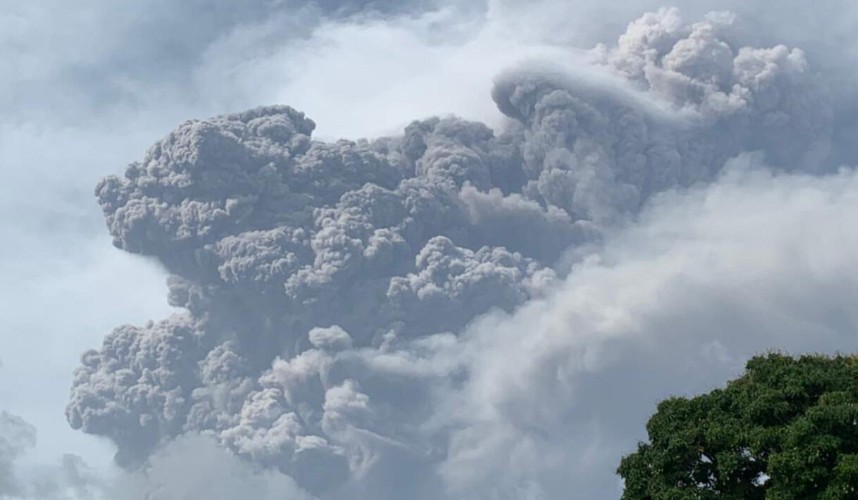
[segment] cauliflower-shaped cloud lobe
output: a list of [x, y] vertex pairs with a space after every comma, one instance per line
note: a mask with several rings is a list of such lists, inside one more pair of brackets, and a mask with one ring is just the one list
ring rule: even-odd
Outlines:
[[350, 488], [376, 498], [401, 498], [395, 485], [408, 478], [410, 494], [437, 483], [434, 469], [446, 454], [445, 430], [432, 426], [433, 403], [468, 376], [468, 360], [457, 354], [456, 337], [475, 317], [495, 309], [510, 311], [553, 290], [565, 249], [598, 239], [603, 229], [633, 214], [657, 191], [712, 180], [730, 156], [759, 149], [783, 169], [817, 170], [825, 167], [832, 115], [801, 50], [780, 46], [762, 49], [737, 46], [728, 14], [714, 14], [700, 23], [685, 24], [676, 10], [662, 10], [632, 22], [615, 46], [594, 48], [592, 73], [604, 76], [588, 80], [548, 69], [522, 69], [499, 76], [492, 97], [510, 122], [504, 131], [455, 118], [432, 118], [411, 123], [399, 137], [326, 143], [312, 139], [315, 122], [288, 106], [273, 106], [182, 124], [118, 176], [101, 180], [96, 192], [116, 247], [155, 258], [169, 271], [169, 301], [184, 312], [144, 327], [122, 326], [109, 335], [99, 350], [86, 353], [75, 377], [67, 415], [72, 427], [110, 438], [118, 447], [119, 462], [131, 467], [144, 461], [162, 443], [192, 431], [212, 435], [240, 455], [293, 475], [301, 486], [320, 494]]

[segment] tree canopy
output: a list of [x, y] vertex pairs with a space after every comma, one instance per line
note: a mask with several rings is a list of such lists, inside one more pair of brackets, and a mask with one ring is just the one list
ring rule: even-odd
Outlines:
[[694, 398], [674, 397], [661, 402], [647, 424], [649, 442], [638, 444], [637, 451], [623, 458], [617, 472], [625, 481], [623, 500], [790, 499], [858, 499], [858, 356], [829, 357], [816, 355], [794, 358], [780, 353], [752, 358], [747, 364], [745, 373], [725, 387]]

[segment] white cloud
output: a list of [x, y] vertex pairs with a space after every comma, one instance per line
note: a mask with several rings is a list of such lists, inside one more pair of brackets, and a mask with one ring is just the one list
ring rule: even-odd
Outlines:
[[739, 166], [753, 161], [746, 157], [738, 159], [719, 182], [710, 187], [666, 194], [658, 198], [635, 225], [616, 231], [603, 250], [577, 264], [558, 291], [548, 299], [530, 302], [515, 314], [489, 316], [475, 323], [465, 340], [472, 377], [465, 390], [440, 412], [455, 414], [452, 452], [443, 469], [451, 484], [469, 494], [537, 482], [546, 485], [547, 498], [611, 498], [618, 482], [613, 473], [621, 455], [632, 451], [636, 440], [645, 437], [644, 424], [658, 401], [670, 395], [698, 393], [720, 385], [740, 373], [747, 358], [774, 349], [792, 353], [853, 351], [858, 330], [858, 274], [853, 272], [858, 238], [849, 228], [858, 207], [858, 173], [852, 170], [825, 177], [774, 175], [765, 170]]

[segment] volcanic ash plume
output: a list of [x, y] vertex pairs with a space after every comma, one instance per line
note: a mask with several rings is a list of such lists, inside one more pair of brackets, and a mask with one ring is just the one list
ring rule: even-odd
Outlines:
[[713, 180], [726, 160], [742, 152], [760, 150], [783, 169], [824, 169], [831, 133], [831, 112], [801, 51], [781, 46], [763, 49], [738, 46], [729, 14], [714, 14], [695, 24], [685, 24], [675, 10], [662, 10], [632, 22], [615, 46], [594, 48], [589, 79], [550, 69], [525, 68], [499, 76], [492, 97], [509, 121], [503, 132], [452, 117], [413, 121], [399, 137], [329, 143], [312, 140], [315, 122], [288, 106], [272, 106], [180, 125], [119, 176], [103, 179], [96, 191], [116, 247], [156, 258], [169, 272], [169, 301], [183, 312], [152, 324], [116, 328], [97, 351], [85, 353], [75, 377], [67, 415], [72, 427], [110, 438], [118, 447], [117, 461], [131, 468], [144, 462], [160, 445], [188, 432], [209, 434], [244, 458], [289, 473], [305, 489], [329, 496], [345, 488], [377, 499], [433, 489], [436, 468], [447, 454], [449, 431], [435, 419], [437, 411], [468, 378], [470, 361], [457, 337], [472, 320], [492, 310], [511, 311], [530, 300], [550, 294], [557, 281], [564, 250], [599, 239], [603, 230], [631, 216], [657, 191]]

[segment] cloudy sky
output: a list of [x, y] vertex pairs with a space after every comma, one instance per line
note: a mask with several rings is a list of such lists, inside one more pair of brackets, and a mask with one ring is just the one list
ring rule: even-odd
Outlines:
[[[15, 498], [331, 498], [618, 498], [621, 486], [612, 471], [644, 434], [644, 423], [660, 398], [707, 390], [738, 374], [749, 356], [774, 348], [796, 353], [855, 350], [858, 242], [850, 223], [858, 205], [857, 97], [853, 88], [858, 9], [845, 0], [814, 7], [806, 2], [619, 2], [416, 0], [395, 4], [358, 0], [0, 1], [0, 227], [5, 240], [0, 257], [0, 493]], [[387, 138], [375, 142], [338, 143], [336, 139]], [[267, 105], [291, 105], [236, 115]]]

